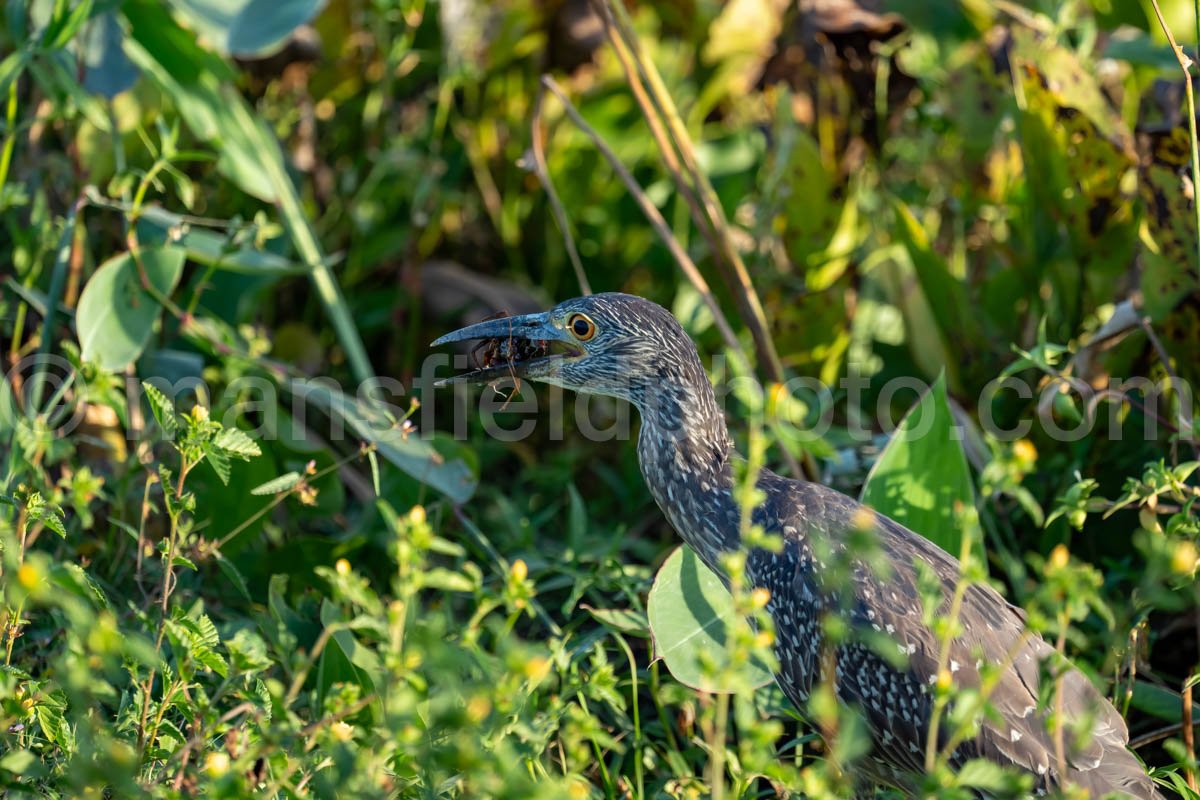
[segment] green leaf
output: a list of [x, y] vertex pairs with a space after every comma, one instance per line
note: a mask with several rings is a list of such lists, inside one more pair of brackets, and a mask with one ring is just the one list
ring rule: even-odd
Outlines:
[[245, 460], [261, 455], [261, 450], [258, 444], [240, 429], [233, 427], [221, 429], [212, 443], [225, 454]]
[[92, 0], [83, 0], [71, 5], [64, 6], [67, 10], [63, 15], [52, 20], [43, 33], [42, 42], [42, 47], [47, 50], [58, 50], [63, 48], [75, 35], [90, 15], [92, 7]]
[[[950, 355], [961, 353], [964, 342], [975, 342], [982, 338], [977, 316], [972, 313], [964, 286], [952, 273], [945, 259], [933, 249], [928, 234], [910, 208], [899, 200], [895, 200], [893, 206], [896, 221], [895, 228], [896, 237], [908, 253], [923, 296], [934, 319], [942, 345]], [[956, 374], [952, 370], [951, 379]]]
[[[1183, 705], [1181, 695], [1173, 690], [1139, 679], [1134, 682], [1130, 705], [1137, 710], [1167, 722], [1178, 723], [1182, 718]], [[1200, 704], [1193, 704], [1193, 719], [1200, 719]]]
[[[962, 432], [955, 424], [947, 401], [944, 377], [940, 377], [905, 417], [894, 433], [869, 474], [860, 499], [865, 504], [905, 525], [957, 557], [961, 552], [963, 533], [960, 515], [956, 511], [956, 506], [969, 516], [974, 510], [974, 488], [961, 442]], [[982, 540], [976, 532], [973, 543], [977, 556], [982, 557]]]
[[286, 384], [289, 391], [346, 424], [360, 437], [375, 444], [383, 457], [418, 480], [436, 489], [458, 503], [465, 502], [474, 492], [478, 480], [463, 460], [448, 460], [433, 448], [430, 442], [405, 432], [395, 425], [383, 409], [367, 401], [353, 398], [322, 382], [314, 381], [291, 380]]
[[223, 452], [217, 449], [210, 448], [205, 451], [205, 457], [207, 462], [213, 470], [223, 485], [228, 486], [231, 475], [231, 465], [229, 457]]
[[137, 222], [139, 240], [145, 244], [169, 244], [184, 250], [189, 260], [221, 270], [244, 274], [277, 276], [307, 274], [309, 269], [277, 254], [253, 247], [250, 242], [238, 240], [228, 234], [190, 225], [183, 217], [152, 205], [144, 209]]
[[1022, 774], [1013, 769], [1007, 769], [994, 762], [983, 759], [972, 759], [964, 764], [956, 775], [956, 785], [964, 787], [968, 787], [1003, 796], [1008, 796], [1021, 789]]
[[51, 510], [37, 517], [45, 525], [62, 538], [66, 538], [67, 534], [64, 524], [57, 512]]
[[278, 494], [289, 491], [293, 488], [301, 481], [302, 477], [300, 473], [292, 471], [261, 484], [252, 489], [250, 494], [258, 496]]
[[142, 385], [154, 418], [162, 430], [166, 438], [171, 438], [176, 431], [178, 422], [173, 402], [151, 383], [144, 380]]
[[30, 56], [28, 50], [22, 49], [11, 53], [0, 62], [0, 96], [7, 96], [9, 87], [12, 81], [16, 79], [27, 66]]
[[241, 55], [266, 55], [278, 49], [296, 28], [312, 19], [325, 4], [325, 0], [173, 0], [172, 4], [224, 54]]
[[[121, 371], [140, 356], [162, 311], [159, 302], [144, 289], [137, 265], [131, 253], [123, 253], [108, 260], [96, 271], [82, 291], [76, 316], [76, 322], [82, 357], [108, 371]], [[179, 282], [184, 262], [184, 251], [174, 248], [151, 248], [140, 251], [140, 260], [147, 279], [161, 295], [168, 296]]]
[[0, 757], [0, 769], [23, 777], [27, 779], [35, 779], [45, 775], [45, 769], [38, 758], [29, 749], [14, 749]]
[[186, 567], [194, 571], [198, 571], [196, 564], [190, 559], [181, 555], [175, 555], [172, 559], [172, 566], [177, 567], [181, 566]]
[[122, 45], [125, 35], [116, 13], [112, 11], [105, 11], [94, 18], [80, 41], [84, 71], [83, 85], [87, 90], [111, 99], [133, 86], [139, 73], [123, 52]]
[[250, 602], [251, 596], [244, 577], [234, 564], [224, 555], [219, 551], [215, 551], [213, 554], [219, 569], [230, 582], [234, 585], [245, 600]]
[[650, 633], [649, 623], [646, 614], [636, 610], [627, 608], [607, 609], [597, 609], [585, 604], [581, 606], [594, 618], [607, 627], [618, 632], [639, 637], [647, 637]]
[[195, 619], [176, 607], [173, 617], [167, 621], [167, 630], [175, 647], [193, 661], [223, 677], [228, 674], [228, 664], [216, 649], [220, 644], [219, 636], [213, 623], [207, 615], [201, 614]]
[[125, 41], [125, 52], [133, 63], [169, 96], [197, 139], [219, 141], [218, 169], [244, 191], [266, 202], [278, 200], [266, 161], [281, 159], [277, 143], [260, 141], [257, 136], [249, 136], [240, 118], [248, 113], [244, 99], [233, 90], [234, 76], [229, 66], [218, 56], [198, 46], [194, 34], [179, 27], [161, 4], [144, 0], [127, 0], [123, 8], [132, 35]]
[[371, 471], [373, 487], [374, 492], [377, 497], [381, 495], [380, 472], [378, 458], [374, 451], [368, 451], [367, 457]]
[[419, 582], [421, 587], [438, 589], [443, 591], [469, 593], [474, 592], [477, 588], [476, 583], [466, 576], [460, 573], [441, 567], [434, 567], [421, 572]]
[[763, 665], [753, 660], [742, 668], [736, 680], [725, 682], [720, 679], [729, 664], [727, 637], [731, 626], [747, 628], [749, 623], [737, 614], [732, 598], [718, 576], [708, 569], [690, 548], [684, 545], [677, 548], [660, 568], [648, 599], [648, 617], [657, 656], [662, 658], [671, 674], [680, 682], [699, 690], [716, 693], [728, 693], [742, 686], [760, 687], [772, 681], [772, 673]]

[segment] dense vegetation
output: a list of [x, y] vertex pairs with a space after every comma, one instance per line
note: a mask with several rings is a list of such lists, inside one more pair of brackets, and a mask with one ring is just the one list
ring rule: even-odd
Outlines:
[[[1191, 2], [1142, 3], [1070, 0], [801, 3], [763, 0], [614, 4], [397, 0], [39, 0], [6, 3], [0, 41], [0, 643], [0, 786], [12, 797], [678, 797], [845, 796], [863, 740], [853, 717], [818, 693], [804, 723], [767, 679], [771, 627], [734, 624], [761, 611], [765, 598], [739, 587], [683, 580], [691, 559], [654, 505], [638, 472], [629, 409], [526, 386], [514, 397], [434, 390], [428, 341], [495, 311], [532, 311], [589, 290], [639, 293], [672, 309], [701, 346], [749, 467], [809, 474], [868, 501], [955, 552], [979, 554], [963, 577], [991, 581], [1126, 714], [1138, 753], [1166, 787], [1195, 798], [1191, 687], [1199, 661], [1196, 382], [1200, 375], [1200, 271], [1184, 78], [1165, 29], [1195, 53]], [[955, 775], [931, 752], [929, 796], [1020, 795], [1022, 779], [980, 764]], [[937, 686], [950, 723], [968, 728], [982, 707], [947, 680]], [[724, 622], [676, 611], [709, 604]], [[1055, 720], [1072, 735], [1086, 735], [1087, 720]]]

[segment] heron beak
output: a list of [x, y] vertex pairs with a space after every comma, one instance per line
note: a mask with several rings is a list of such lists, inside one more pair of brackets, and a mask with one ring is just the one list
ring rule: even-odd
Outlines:
[[585, 354], [583, 347], [568, 332], [553, 321], [550, 312], [510, 317], [501, 317], [484, 321], [444, 335], [433, 341], [430, 346], [473, 340], [481, 341], [472, 356], [477, 368], [465, 373], [438, 381], [435, 386], [469, 383], [488, 383], [505, 378], [539, 380], [555, 375], [563, 359], [580, 357]]

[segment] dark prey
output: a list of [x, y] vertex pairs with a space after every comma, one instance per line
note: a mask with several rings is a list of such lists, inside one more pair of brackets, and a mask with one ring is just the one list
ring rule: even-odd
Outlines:
[[[763, 471], [757, 481], [766, 499], [753, 511], [753, 522], [784, 540], [780, 553], [757, 548], [747, 554], [747, 575], [752, 586], [769, 590], [768, 608], [775, 625], [779, 685], [800, 711], [806, 709], [810, 692], [823, 678], [822, 665], [831, 665], [838, 699], [863, 715], [874, 743], [870, 754], [853, 768], [864, 777], [860, 791], [869, 793], [872, 785], [891, 786], [912, 796], [921, 785], [940, 645], [923, 621], [914, 562], [924, 562], [940, 579], [947, 614], [959, 574], [959, 561], [921, 536], [829, 488]], [[723, 552], [741, 549], [739, 509], [732, 493], [734, 452], [722, 413], [692, 341], [669, 312], [644, 298], [621, 294], [603, 294], [566, 301], [548, 312], [486, 321], [438, 338], [434, 344], [480, 339], [521, 340], [535, 344], [505, 348], [506, 356], [447, 382], [487, 382], [509, 377], [545, 382], [578, 391], [624, 398], [638, 408], [642, 419], [638, 447], [641, 470], [655, 500], [674, 528], [709, 567], [720, 574]], [[975, 757], [1029, 772], [1038, 795], [1071, 782], [1099, 798], [1113, 792], [1123, 797], [1161, 798], [1140, 763], [1127, 748], [1128, 733], [1122, 717], [1080, 672], [1070, 669], [1062, 680], [1062, 701], [1067, 721], [1094, 716], [1091, 739], [1080, 745], [1068, 731], [1061, 761], [1038, 698], [1040, 663], [1054, 651], [1041, 637], [1025, 632], [1022, 612], [989, 587], [973, 584], [964, 594], [960, 615], [962, 635], [951, 643], [948, 670], [954, 686], [979, 688], [982, 664], [1008, 664], [989, 699], [996, 713], [983, 719], [976, 735], [955, 747], [951, 761], [956, 767]], [[856, 527], [872, 529], [887, 563], [884, 576], [854, 559], [848, 586], [823, 586], [823, 559], [845, 551], [847, 537]], [[822, 617], [828, 613], [841, 615], [852, 632], [831, 654], [824, 651]], [[890, 637], [907, 657], [907, 667], [896, 668], [865, 643], [874, 636]], [[949, 744], [950, 723], [942, 721], [939, 750]]]

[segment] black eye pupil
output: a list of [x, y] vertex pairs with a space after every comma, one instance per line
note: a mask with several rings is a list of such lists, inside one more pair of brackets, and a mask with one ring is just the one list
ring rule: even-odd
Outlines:
[[587, 335], [590, 329], [589, 323], [583, 319], [576, 319], [573, 324], [574, 332], [581, 337]]

